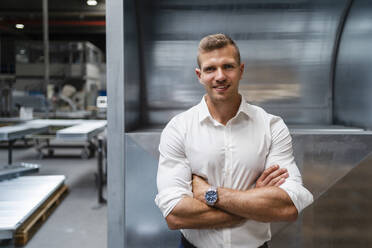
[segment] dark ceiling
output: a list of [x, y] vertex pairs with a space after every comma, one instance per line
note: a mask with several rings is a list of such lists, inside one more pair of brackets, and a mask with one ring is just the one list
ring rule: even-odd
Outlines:
[[[99, 47], [103, 51], [105, 51], [105, 0], [97, 0], [98, 4], [95, 6], [88, 6], [85, 0], [48, 0], [49, 24], [49, 40], [69, 40], [90, 41]], [[43, 31], [42, 0], [0, 0], [0, 39], [29, 40], [43, 40]], [[24, 24], [24, 29], [16, 29], [15, 26], [18, 22]]]

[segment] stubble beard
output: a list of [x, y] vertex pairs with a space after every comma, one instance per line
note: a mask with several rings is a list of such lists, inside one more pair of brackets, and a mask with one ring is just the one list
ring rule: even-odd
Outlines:
[[212, 90], [209, 92], [207, 92], [207, 100], [209, 100], [212, 104], [217, 106], [218, 105], [223, 104], [230, 103], [234, 102], [235, 97], [239, 97], [239, 93], [228, 92], [228, 94], [219, 94], [217, 91], [216, 93], [212, 87]]

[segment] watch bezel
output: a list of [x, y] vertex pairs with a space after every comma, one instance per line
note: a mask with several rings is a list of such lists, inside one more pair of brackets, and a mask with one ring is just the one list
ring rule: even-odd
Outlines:
[[[214, 206], [218, 199], [218, 197], [217, 188], [212, 186], [213, 187], [211, 187], [206, 191], [205, 196], [205, 200], [207, 204], [207, 205], [212, 206]], [[213, 199], [210, 199], [211, 198]]]

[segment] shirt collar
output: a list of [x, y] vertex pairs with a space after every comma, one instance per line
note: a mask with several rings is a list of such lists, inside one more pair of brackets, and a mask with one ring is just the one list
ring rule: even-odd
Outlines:
[[[210, 113], [205, 99], [205, 95], [204, 95], [199, 105], [199, 122], [201, 122], [208, 118], [211, 120], [213, 120], [213, 118]], [[236, 115], [237, 116], [241, 113], [245, 114], [247, 117], [251, 116], [252, 112], [251, 113], [250, 105], [245, 99], [243, 95], [241, 95], [241, 103], [239, 107], [238, 111]]]
[[205, 96], [206, 96], [205, 94], [202, 98], [202, 99], [199, 105], [199, 122], [201, 122], [208, 118], [208, 116], [211, 120], [212, 118], [212, 116], [210, 115], [208, 107], [206, 103]]

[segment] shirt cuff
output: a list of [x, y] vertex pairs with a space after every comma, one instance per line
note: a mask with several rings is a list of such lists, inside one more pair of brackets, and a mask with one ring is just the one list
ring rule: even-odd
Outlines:
[[279, 186], [279, 187], [284, 190], [288, 194], [296, 208], [298, 212], [299, 213], [313, 202], [313, 195], [302, 185], [300, 183], [287, 180], [286, 182]]
[[163, 190], [156, 195], [155, 202], [157, 206], [158, 206], [164, 217], [164, 218], [168, 216], [169, 214], [182, 198], [187, 196], [192, 197], [193, 197], [193, 193], [190, 191], [181, 188], [175, 187], [171, 187], [173, 188], [168, 188]]

